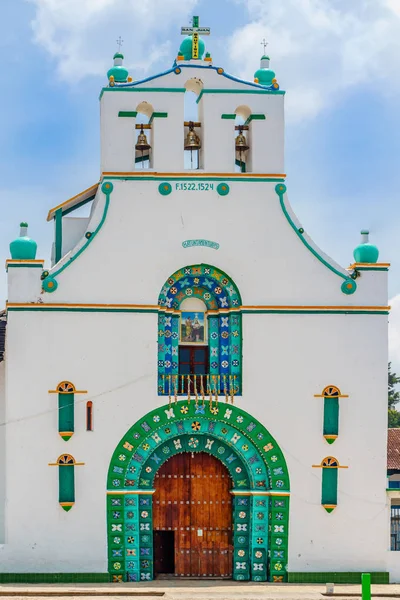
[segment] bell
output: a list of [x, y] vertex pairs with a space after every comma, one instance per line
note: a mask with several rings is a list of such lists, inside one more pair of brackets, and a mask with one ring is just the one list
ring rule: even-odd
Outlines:
[[235, 150], [240, 153], [245, 151], [249, 149], [249, 144], [248, 146], [246, 138], [243, 134], [242, 130], [240, 129], [239, 128], [239, 133], [235, 140]]
[[184, 148], [186, 150], [199, 150], [201, 147], [201, 142], [200, 138], [196, 133], [194, 130], [194, 125], [191, 121], [189, 124], [189, 129], [188, 133], [186, 137]]
[[150, 149], [151, 147], [144, 132], [143, 127], [142, 127], [139, 134], [135, 148], [137, 150], [143, 152]]

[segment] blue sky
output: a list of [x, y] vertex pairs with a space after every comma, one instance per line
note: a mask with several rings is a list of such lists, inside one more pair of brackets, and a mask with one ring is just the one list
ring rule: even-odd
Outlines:
[[[400, 58], [400, 0], [278, 0], [157, 0], [1, 0], [0, 13], [4, 27], [0, 41], [0, 59], [3, 83], [0, 98], [1, 127], [0, 196], [0, 259], [9, 257], [8, 244], [17, 234], [20, 220], [29, 221], [30, 235], [39, 242], [38, 257], [49, 258], [53, 234], [52, 225], [46, 222], [47, 210], [96, 182], [99, 174], [99, 90], [104, 85], [119, 34], [124, 40], [125, 62], [135, 80], [170, 66], [181, 42], [180, 26], [188, 24], [192, 14], [200, 15], [201, 24], [212, 27], [212, 36], [205, 40], [215, 62], [229, 72], [251, 80], [260, 60], [262, 37], [269, 39], [268, 53], [282, 89], [286, 89], [286, 168], [290, 201], [303, 225], [319, 246], [345, 267], [349, 264], [362, 227], [371, 229], [371, 240], [380, 247], [380, 260], [392, 262], [389, 297], [393, 300], [392, 357], [400, 369], [400, 268], [398, 259], [400, 120], [398, 106]], [[6, 275], [0, 276], [0, 306], [6, 297]]]

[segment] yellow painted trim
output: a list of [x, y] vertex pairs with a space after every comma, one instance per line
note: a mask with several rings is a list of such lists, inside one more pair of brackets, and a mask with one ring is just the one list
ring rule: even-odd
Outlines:
[[105, 178], [113, 176], [124, 176], [147, 177], [167, 177], [171, 178], [175, 177], [196, 178], [219, 177], [244, 178], [286, 178], [286, 174], [278, 174], [240, 173], [230, 173], [198, 172], [194, 173], [190, 172], [165, 173], [165, 172], [146, 171], [142, 172], [138, 171], [132, 172], [102, 172], [102, 178]]
[[349, 398], [349, 395], [343, 395], [331, 396], [327, 396], [320, 394], [315, 394], [314, 397], [317, 398]]
[[331, 508], [333, 509], [337, 507], [337, 504], [323, 504], [321, 505], [325, 508]]
[[31, 264], [41, 264], [43, 265], [45, 261], [41, 259], [7, 259], [5, 265], [6, 263], [6, 266], [10, 264], [22, 264], [26, 263]]
[[[391, 309], [391, 306], [324, 306], [272, 305], [243, 305], [226, 309], [209, 310], [207, 313], [212, 314], [219, 314], [232, 312], [258, 310], [294, 310], [298, 311], [323, 310], [331, 310], [349, 312], [362, 310], [367, 311], [387, 311]], [[148, 310], [157, 310], [161, 312], [174, 312], [178, 314], [182, 311], [174, 309], [169, 309], [163, 306], [148, 304], [109, 304], [57, 303], [17, 303], [7, 302], [5, 307], [15, 308], [22, 307], [39, 308], [58, 308], [62, 307], [71, 308], [107, 308], [112, 309], [117, 308], [124, 308]]]
[[336, 466], [337, 467], [324, 466], [321, 464], [319, 465], [312, 465], [312, 468], [316, 468], [333, 469], [345, 469], [349, 468], [348, 466], [344, 466], [340, 465]]
[[6, 307], [27, 307], [40, 308], [44, 306], [47, 308], [57, 308], [64, 307], [71, 308], [75, 307], [82, 308], [130, 308], [147, 309], [151, 309], [155, 310], [160, 308], [159, 305], [119, 304], [99, 304], [67, 303], [42, 303], [38, 304], [26, 303], [6, 303]]
[[65, 435], [68, 435], [72, 437], [72, 435], [75, 433], [72, 431], [61, 431], [63, 432], [59, 432], [59, 434], [61, 437]]
[[350, 269], [354, 269], [358, 267], [376, 267], [387, 268], [391, 266], [391, 263], [353, 263], [347, 268]]
[[337, 439], [338, 437], [338, 435], [330, 434], [324, 434], [323, 437], [328, 440], [329, 439]]
[[72, 506], [76, 503], [74, 502], [59, 502], [60, 506]]
[[66, 466], [64, 467], [78, 466], [82, 466], [86, 464], [82, 462], [76, 462], [72, 464], [64, 464], [52, 463], [48, 463], [48, 466], [54, 466], [61, 467]]
[[322, 305], [316, 306], [315, 305], [309, 306], [285, 305], [286, 306], [263, 305], [251, 305], [247, 306], [243, 305], [234, 309], [228, 309], [231, 310], [237, 310], [238, 308], [242, 310], [270, 310], [277, 309], [300, 310], [341, 310], [345, 311], [364, 310], [384, 310], [386, 311], [392, 307], [388, 306], [326, 306]]
[[56, 390], [48, 390], [48, 393], [53, 394], [67, 395], [68, 394], [87, 394], [88, 392], [89, 391], [81, 390], [75, 390], [71, 392], [60, 392]]
[[106, 494], [109, 495], [117, 495], [136, 494], [140, 495], [143, 494], [153, 494], [157, 491], [154, 489], [150, 490], [107, 490]]
[[72, 197], [60, 204], [50, 209], [48, 213], [47, 220], [47, 221], [51, 221], [52, 217], [53, 219], [54, 214], [57, 210], [61, 208], [65, 208], [69, 203], [71, 203], [90, 191], [97, 189], [100, 183], [101, 182], [99, 182], [79, 193], [73, 197]]

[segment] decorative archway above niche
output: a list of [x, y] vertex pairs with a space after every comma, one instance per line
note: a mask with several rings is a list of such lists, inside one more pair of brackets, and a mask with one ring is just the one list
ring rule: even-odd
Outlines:
[[206, 307], [205, 316], [207, 320], [209, 359], [209, 372], [206, 378], [202, 379], [197, 389], [195, 382], [196, 395], [204, 399], [222, 395], [233, 400], [234, 396], [242, 393], [242, 318], [240, 310], [242, 302], [238, 287], [227, 274], [212, 265], [200, 264], [185, 267], [177, 271], [167, 279], [160, 293], [158, 301], [160, 308], [158, 323], [158, 395], [166, 395], [171, 398], [186, 394], [187, 388], [183, 376], [179, 374], [179, 346], [181, 331], [181, 303], [188, 298], [199, 298]]

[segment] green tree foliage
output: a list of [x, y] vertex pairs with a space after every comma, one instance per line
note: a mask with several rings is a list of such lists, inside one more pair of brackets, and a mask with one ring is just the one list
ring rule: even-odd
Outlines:
[[388, 428], [400, 428], [400, 412], [397, 411], [395, 407], [400, 400], [400, 392], [396, 390], [396, 385], [400, 384], [400, 378], [395, 373], [391, 371], [391, 364], [389, 361], [388, 368]]

